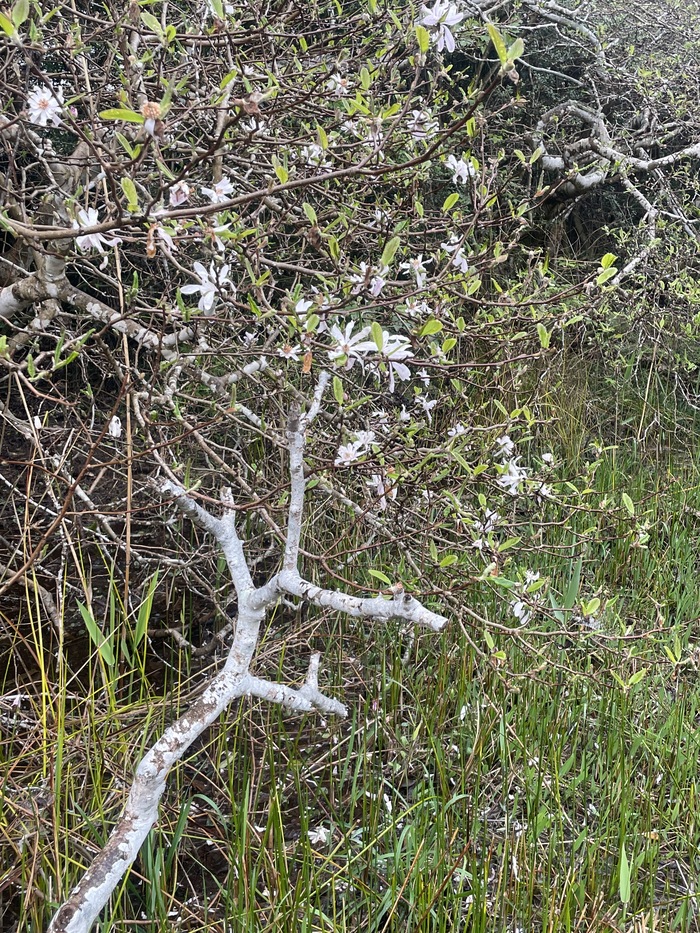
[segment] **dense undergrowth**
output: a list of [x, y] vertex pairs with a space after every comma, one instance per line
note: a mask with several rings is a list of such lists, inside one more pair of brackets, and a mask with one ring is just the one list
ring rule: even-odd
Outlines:
[[[175, 771], [160, 819], [102, 930], [339, 931], [691, 930], [697, 928], [698, 824], [699, 595], [696, 568], [700, 512], [700, 471], [693, 452], [694, 412], [674, 413], [675, 432], [663, 432], [668, 397], [654, 390], [639, 398], [631, 381], [602, 396], [596, 371], [577, 368], [575, 383], [553, 387], [550, 399], [565, 390], [569, 404], [539, 429], [537, 439], [570, 475], [589, 469], [588, 509], [540, 525], [528, 570], [544, 581], [525, 636], [513, 614], [509, 581], [524, 564], [520, 546], [487, 578], [460, 579], [461, 563], [439, 572], [452, 625], [439, 639], [392, 626], [384, 630], [331, 616], [281, 608], [262, 641], [257, 669], [293, 682], [303, 676], [294, 659], [322, 647], [331, 690], [347, 700], [352, 714], [345, 723], [293, 716], [249, 700], [232, 709]], [[29, 588], [3, 647], [0, 786], [3, 794], [0, 924], [3, 930], [41, 930], [57, 898], [55, 864], [68, 865], [67, 887], [104, 840], [119, 810], [135, 759], [185, 704], [223, 649], [201, 658], [164, 637], [135, 640], [113, 587], [111, 624], [131, 650], [131, 663], [107, 664], [84, 632], [70, 632], [61, 643], [40, 599]], [[222, 622], [202, 622], [199, 606], [184, 598], [177, 606], [183, 628], [201, 645]], [[396, 550], [357, 552], [354, 571], [395, 563]], [[162, 631], [160, 582], [140, 614], [141, 623]], [[627, 494], [638, 522], [636, 538], [607, 503]], [[427, 555], [423, 591], [436, 578]], [[652, 419], [662, 426], [653, 438], [641, 436]]]

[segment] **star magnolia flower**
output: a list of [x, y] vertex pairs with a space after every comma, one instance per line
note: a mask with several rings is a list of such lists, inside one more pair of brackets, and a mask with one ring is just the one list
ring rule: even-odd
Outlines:
[[[383, 336], [381, 356], [387, 366], [389, 377], [389, 392], [394, 393], [396, 376], [402, 381], [410, 379], [410, 370], [402, 361], [412, 358], [413, 354], [409, 341], [399, 335], [390, 335], [387, 331], [383, 331]], [[355, 346], [355, 353], [377, 353], [378, 349], [374, 340], [370, 340]]]
[[223, 265], [217, 273], [213, 262], [208, 270], [199, 262], [195, 262], [193, 267], [195, 273], [199, 279], [199, 284], [189, 284], [181, 287], [181, 293], [186, 295], [200, 293], [198, 308], [203, 311], [210, 311], [215, 304], [220, 285], [228, 282], [228, 276], [229, 268], [228, 264]]
[[120, 438], [122, 434], [122, 425], [121, 421], [119, 417], [115, 415], [110, 421], [108, 429], [109, 436], [116, 438]]
[[418, 256], [410, 259], [400, 265], [400, 269], [410, 272], [415, 278], [417, 288], [422, 289], [425, 285], [425, 278], [427, 271], [423, 262], [423, 257], [420, 253]]
[[438, 37], [437, 42], [437, 50], [442, 51], [445, 47], [449, 53], [455, 50], [455, 40], [449, 27], [459, 24], [464, 18], [465, 14], [459, 12], [457, 6], [449, 0], [437, 0], [431, 10], [426, 5], [422, 7], [423, 16], [421, 23], [428, 27], [437, 28]]
[[511, 603], [511, 609], [515, 617], [523, 624], [527, 623], [531, 616], [531, 612], [527, 604], [520, 600], [517, 600]]
[[441, 244], [442, 248], [453, 256], [449, 262], [463, 273], [467, 272], [469, 267], [467, 259], [460, 244], [460, 239], [457, 235], [452, 235], [449, 241]]
[[327, 159], [325, 150], [318, 143], [311, 143], [301, 148], [300, 153], [301, 157], [309, 166], [321, 168], [329, 167], [331, 164]]
[[30, 122], [41, 127], [46, 127], [50, 121], [55, 127], [61, 124], [60, 112], [63, 101], [60, 90], [56, 91], [51, 88], [36, 86], [28, 96], [27, 101], [28, 114]]
[[439, 128], [439, 123], [428, 111], [422, 110], [412, 110], [412, 114], [407, 124], [407, 128], [412, 138], [417, 140], [430, 138], [436, 134]]
[[337, 74], [333, 74], [327, 83], [327, 87], [335, 96], [342, 97], [347, 96], [352, 86], [349, 78]]
[[388, 271], [388, 267], [382, 267], [372, 278], [369, 285], [370, 294], [374, 297], [378, 297], [386, 284], [386, 279], [385, 277]]
[[447, 158], [445, 164], [453, 173], [453, 183], [466, 183], [470, 177], [474, 177], [476, 173], [472, 164], [462, 159], [458, 159], [453, 155], [449, 154]]
[[340, 446], [338, 449], [336, 458], [334, 462], [335, 466], [346, 466], [356, 462], [365, 451], [364, 447], [358, 440], [349, 444]]
[[428, 399], [424, 396], [417, 396], [416, 405], [422, 407], [427, 417], [429, 425], [432, 423], [432, 410], [438, 403], [438, 399]]
[[374, 473], [368, 483], [375, 493], [379, 509], [383, 511], [388, 507], [388, 500], [394, 500], [397, 495], [397, 486], [384, 475]]
[[302, 348], [298, 345], [294, 346], [294, 347], [289, 344], [285, 344], [283, 347], [278, 349], [278, 355], [289, 361], [299, 362], [299, 355], [302, 351]]
[[365, 448], [369, 448], [376, 440], [376, 435], [374, 431], [368, 430], [361, 430], [354, 433], [354, 438], [356, 442], [360, 444]]
[[[363, 356], [370, 352], [376, 351], [376, 346], [373, 342], [368, 350], [368, 342], [363, 343], [368, 335], [369, 331], [367, 327], [363, 328], [354, 335], [352, 333], [356, 322], [350, 321], [343, 332], [338, 325], [333, 325], [330, 330], [330, 336], [337, 345], [328, 351], [328, 356], [331, 361], [337, 361], [344, 360], [344, 368], [349, 371], [356, 360], [361, 360]], [[361, 345], [363, 350], [357, 349]]]
[[522, 482], [527, 478], [527, 474], [524, 468], [520, 467], [517, 462], [519, 458], [516, 458], [509, 461], [504, 471], [499, 477], [497, 481], [498, 485], [508, 491], [511, 496], [518, 496]]
[[[121, 242], [121, 238], [115, 236], [111, 238], [99, 233], [84, 234], [76, 238], [76, 244], [81, 251], [87, 251], [94, 248], [98, 250], [100, 253], [104, 253], [104, 245], [111, 246]], [[87, 210], [79, 209], [77, 216], [77, 221], [74, 221], [73, 226], [76, 229], [80, 229], [95, 226], [100, 224], [99, 215], [97, 210], [93, 208], [88, 208]]]
[[503, 435], [503, 436], [496, 438], [496, 443], [499, 448], [499, 453], [506, 459], [512, 456], [515, 451], [515, 445], [511, 438], [507, 435]]
[[233, 192], [234, 188], [233, 184], [228, 176], [223, 176], [220, 181], [216, 182], [212, 188], [202, 187], [201, 190], [203, 194], [209, 197], [212, 203], [220, 203], [226, 201], [229, 195]]
[[169, 201], [171, 206], [179, 206], [187, 202], [191, 193], [191, 188], [185, 181], [181, 180], [171, 187], [169, 193]]

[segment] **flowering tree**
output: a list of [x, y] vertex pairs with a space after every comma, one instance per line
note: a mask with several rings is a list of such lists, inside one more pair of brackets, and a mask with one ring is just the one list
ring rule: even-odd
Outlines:
[[[77, 552], [111, 554], [125, 613], [133, 621], [163, 569], [222, 613], [233, 588], [238, 618], [224, 665], [192, 707], [158, 740], [139, 765], [123, 816], [106, 846], [51, 923], [54, 933], [88, 930], [152, 827], [168, 772], [193, 741], [235, 697], [253, 694], [298, 710], [343, 714], [343, 704], [320, 691], [316, 654], [300, 689], [256, 677], [251, 670], [261, 620], [273, 604], [291, 599], [373, 620], [397, 618], [439, 630], [459, 588], [448, 568], [467, 565], [473, 581], [498, 580], [502, 554], [518, 546], [516, 502], [529, 510], [526, 522], [542, 519], [549, 499], [578, 501], [576, 485], [556, 485], [551, 451], [526, 459], [522, 449], [537, 427], [537, 369], [582, 320], [582, 308], [602, 303], [617, 278], [630, 277], [657, 246], [656, 222], [663, 210], [638, 183], [698, 158], [697, 144], [683, 143], [667, 154], [631, 153], [601, 108], [589, 106], [609, 60], [586, 20], [551, 3], [526, 2], [521, 15], [503, 4], [462, 5], [443, 0], [427, 6], [318, 3], [269, 9], [217, 0], [110, 7], [67, 9], [19, 0], [0, 18], [5, 54], [0, 278], [0, 354], [5, 390], [0, 411], [17, 452], [3, 478], [14, 499], [14, 532], [4, 532], [1, 593], [32, 587], [61, 636], [66, 616], [84, 625], [104, 665], [131, 664], [130, 644], [108, 625], [105, 599], [83, 569]], [[555, 275], [539, 224], [614, 185], [642, 206], [641, 233], [622, 266], [609, 250], [590, 260], [578, 275]], [[331, 559], [302, 548], [304, 522], [321, 506], [333, 528], [362, 523], [381, 539], [402, 542], [395, 566], [373, 567], [374, 593], [348, 569], [352, 556], [336, 548]], [[585, 90], [585, 103], [563, 96], [542, 64], [547, 33], [584, 46], [590, 75], [567, 82]], [[220, 583], [190, 560], [176, 557], [177, 515], [205, 531], [224, 555], [231, 577]], [[528, 622], [544, 581], [524, 570], [506, 584], [515, 623]], [[163, 517], [155, 549], [141, 532], [141, 514]], [[417, 592], [426, 559], [437, 575], [433, 596]], [[254, 566], [272, 554], [280, 566], [254, 584]], [[337, 577], [337, 589], [314, 582], [320, 572]], [[522, 93], [524, 83], [544, 99], [539, 108]], [[682, 205], [672, 218], [694, 231]], [[528, 132], [517, 122], [534, 105]], [[147, 636], [137, 623], [132, 648]]]

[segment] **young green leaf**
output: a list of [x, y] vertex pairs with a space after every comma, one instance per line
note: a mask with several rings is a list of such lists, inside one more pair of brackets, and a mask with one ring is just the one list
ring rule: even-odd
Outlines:
[[371, 335], [376, 345], [379, 352], [381, 353], [384, 344], [383, 331], [381, 327], [378, 322], [373, 322], [371, 326]]
[[631, 887], [630, 868], [628, 858], [626, 852], [625, 844], [623, 843], [620, 855], [620, 865], [619, 892], [620, 900], [625, 907], [629, 903], [631, 895]]
[[453, 192], [447, 197], [443, 203], [442, 208], [443, 212], [447, 213], [458, 201], [460, 196], [458, 192]]
[[430, 45], [430, 36], [428, 31], [424, 26], [419, 24], [415, 28], [416, 35], [420, 51], [425, 54], [428, 50]]
[[496, 26], [492, 23], [488, 23], [487, 26], [488, 32], [497, 54], [502, 65], [505, 65], [508, 60], [508, 53], [503, 38]]
[[386, 243], [380, 260], [380, 265], [387, 268], [391, 264], [400, 244], [400, 238], [395, 236]]

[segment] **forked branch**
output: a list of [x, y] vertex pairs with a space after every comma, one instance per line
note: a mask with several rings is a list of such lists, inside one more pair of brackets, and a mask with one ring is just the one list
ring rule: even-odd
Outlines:
[[344, 704], [323, 694], [318, 685], [319, 654], [312, 655], [304, 685], [298, 689], [256, 677], [250, 671], [262, 620], [283, 595], [290, 594], [319, 606], [330, 608], [358, 617], [381, 621], [398, 618], [439, 630], [446, 624], [446, 618], [430, 611], [417, 600], [402, 592], [389, 597], [360, 598], [316, 586], [300, 577], [298, 566], [305, 489], [304, 456], [306, 431], [319, 410], [328, 375], [322, 373], [307, 413], [294, 409], [289, 419], [287, 435], [290, 461], [291, 494], [283, 569], [262, 586], [255, 588], [237, 530], [229, 490], [223, 493], [224, 513], [217, 518], [195, 500], [183, 487], [169, 479], [158, 484], [161, 495], [173, 497], [178, 510], [214, 537], [225, 556], [238, 598], [238, 617], [233, 643], [222, 671], [213, 677], [185, 713], [163, 733], [138, 765], [124, 810], [108, 841], [50, 923], [49, 933], [87, 933], [131, 864], [158, 817], [158, 806], [170, 771], [196, 739], [219, 717], [236, 698], [247, 695], [258, 697], [300, 712], [316, 711], [344, 716], [348, 713]]

